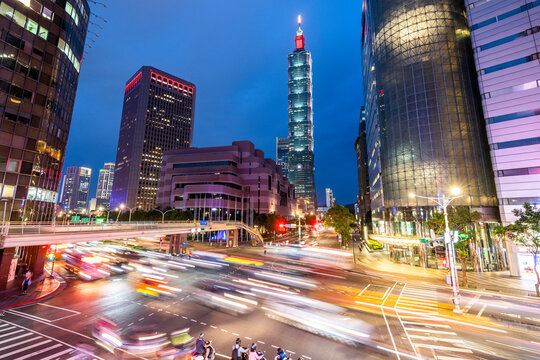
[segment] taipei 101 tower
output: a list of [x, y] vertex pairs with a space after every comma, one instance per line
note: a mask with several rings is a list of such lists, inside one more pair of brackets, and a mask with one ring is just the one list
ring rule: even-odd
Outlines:
[[299, 15], [298, 20], [299, 25], [295, 39], [295, 50], [288, 55], [288, 87], [289, 93], [288, 97], [289, 131], [288, 179], [295, 187], [295, 191], [300, 209], [306, 213], [314, 212], [317, 206], [314, 173], [314, 148], [313, 127], [312, 70], [311, 53], [305, 50], [305, 40], [301, 26], [301, 18]]

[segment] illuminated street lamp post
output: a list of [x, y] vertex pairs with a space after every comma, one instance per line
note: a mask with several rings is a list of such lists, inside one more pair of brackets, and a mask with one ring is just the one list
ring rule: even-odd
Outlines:
[[104, 212], [105, 211], [107, 213], [106, 224], [108, 224], [109, 220], [109, 216], [110, 210], [105, 210], [104, 211], [104, 207], [100, 207], [99, 210], [100, 212]]
[[132, 208], [126, 206], [126, 207], [129, 211], [129, 222], [131, 222], [131, 220], [132, 212], [138, 208], [137, 206]]
[[153, 210], [160, 212], [162, 215], [162, 225], [164, 222], [164, 218], [167, 213], [176, 210], [173, 208], [166, 211], [162, 211], [162, 210], [156, 208], [156, 209]]
[[118, 223], [120, 212], [122, 210], [126, 207], [124, 206], [126, 205], [122, 204], [114, 210], [118, 212], [117, 213], [116, 223]]
[[460, 196], [461, 190], [458, 188], [451, 188], [451, 195], [455, 195], [452, 197], [446, 197], [443, 193], [442, 197], [442, 201], [438, 198], [421, 196], [411, 193], [408, 197], [415, 198], [422, 198], [430, 200], [434, 202], [443, 208], [445, 223], [445, 244], [447, 245], [449, 257], [448, 261], [451, 275], [453, 293], [454, 311], [456, 313], [463, 313], [460, 307], [459, 286], [456, 266], [455, 261], [455, 253], [454, 244], [451, 238], [449, 225], [447, 208], [451, 202], [466, 195], [462, 193]]

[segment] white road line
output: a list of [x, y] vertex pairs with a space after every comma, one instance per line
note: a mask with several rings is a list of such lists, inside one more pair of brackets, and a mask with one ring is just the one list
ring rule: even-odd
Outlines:
[[428, 329], [409, 328], [410, 331], [417, 331], [431, 333], [441, 334], [452, 335], [456, 336], [458, 335], [454, 332], [443, 331]]
[[8, 330], [16, 328], [12, 326], [7, 327], [2, 329], [0, 329], [0, 333], [1, 332]]
[[0, 335], [0, 338], [14, 334], [22, 332], [24, 330], [18, 329], [20, 330], [16, 330], [5, 334]]
[[206, 326], [207, 324], [208, 323], [200, 322], [202, 326], [203, 325]]
[[273, 345], [271, 345], [271, 347], [276, 348], [276, 349], [280, 347]]
[[405, 353], [397, 351], [380, 346], [377, 346], [377, 348], [394, 354], [398, 357], [399, 360], [399, 355], [410, 358], [414, 359], [421, 360], [421, 359], [415, 356]]
[[129, 327], [133, 325], [135, 323], [132, 322], [127, 325]]
[[44, 321], [48, 323], [51, 323], [51, 321], [47, 319], [46, 319], [36, 316], [21, 312], [11, 309], [12, 310], [8, 310], [8, 312], [15, 313], [22, 316], [26, 316], [40, 321]]
[[434, 310], [439, 308], [437, 307], [423, 305], [401, 301], [398, 306], [399, 307], [407, 307], [420, 308]]
[[10, 356], [35, 347], [43, 345], [52, 341], [53, 340], [47, 339], [49, 340], [45, 340], [39, 343], [33, 344], [29, 346], [22, 348], [20, 348], [9, 353], [5, 353], [1, 355], [0, 354], [0, 359], [9, 357]]
[[357, 295], [359, 296], [363, 295], [361, 294], [372, 284], [369, 284]]
[[67, 311], [70, 312], [72, 312], [76, 314], [80, 314], [82, 313], [74, 310], [73, 310], [61, 307], [51, 305], [42, 303], [38, 303], [37, 305], [45, 306], [54, 308]]
[[450, 326], [449, 325], [439, 324], [423, 323], [408, 321], [403, 321], [404, 324], [414, 325], [421, 326], [433, 326], [437, 327], [450, 328]]
[[418, 354], [414, 345], [413, 344], [405, 326], [402, 321], [402, 320], [399, 315], [399, 313], [396, 309], [396, 305], [397, 307], [399, 303], [404, 291], [406, 287], [406, 283], [402, 288], [397, 300], [394, 306], [395, 312], [397, 317], [400, 322], [401, 325], [404, 330], [405, 333], [414, 352], [417, 357], [418, 355]]
[[490, 340], [486, 340], [486, 342], [489, 342], [508, 347], [521, 350], [524, 351], [530, 352], [535, 354], [538, 355], [538, 351], [533, 350], [522, 347], [518, 347], [514, 346], [499, 342], [492, 341]]
[[[396, 356], [397, 356], [398, 360], [400, 360], [399, 351], [398, 353], [397, 349], [393, 335], [390, 329], [389, 324], [386, 317], [384, 310], [384, 304], [386, 301], [386, 299], [384, 299], [381, 305], [381, 311], [387, 327], [395, 352]], [[397, 282], [395, 282], [390, 293], [394, 289], [397, 284]]]
[[224, 358], [230, 358], [230, 356], [224, 355], [219, 353], [215, 353], [216, 355]]
[[62, 346], [62, 344], [58, 343], [43, 349], [38, 350], [30, 354], [20, 357], [16, 358], [19, 360], [23, 360], [33, 356], [38, 355], [45, 352], [49, 351], [58, 347]]
[[253, 339], [250, 337], [245, 336], [246, 339], [251, 340]]
[[417, 347], [423, 347], [432, 349], [437, 350], [441, 350], [455, 352], [469, 353], [473, 353], [470, 349], [454, 347], [441, 346], [437, 345], [427, 344], [416, 344]]
[[149, 317], [154, 315], [154, 313], [152, 313], [148, 315]]
[[[414, 299], [417, 301], [406, 300], [402, 300], [399, 302], [404, 303], [409, 303], [417, 305], [420, 304], [426, 306], [430, 306], [428, 305], [434, 306], [438, 306], [438, 303], [436, 302], [429, 301], [422, 299]], [[411, 299], [410, 296], [409, 298], [405, 298], [407, 299]]]
[[[41, 336], [37, 336], [37, 337], [32, 338], [17, 342], [11, 345], [5, 346], [2, 347], [3, 352], [4, 351], [10, 348], [14, 347], [19, 346], [22, 344], [32, 341], [38, 340], [38, 339], [42, 338]], [[11, 339], [8, 340], [10, 341], [14, 340], [13, 338]]]
[[231, 333], [236, 336], [240, 336], [240, 334], [233, 332]]
[[422, 340], [435, 341], [448, 342], [453, 343], [457, 343], [464, 344], [464, 341], [459, 339], [453, 338], [439, 338], [430, 336], [410, 335], [411, 338]]
[[138, 321], [142, 321], [144, 318], [145, 317], [138, 319]]
[[470, 300], [466, 306], [464, 307], [463, 312], [467, 313], [470, 309], [478, 300], [481, 296], [480, 294], [479, 294], [474, 297], [474, 298]]
[[74, 351], [74, 350], [70, 348], [65, 350], [64, 350], [55, 354], [49, 356], [41, 359], [42, 360], [49, 360], [51, 359], [60, 357], [60, 356], [70, 352]]
[[477, 318], [481, 317], [481, 316], [486, 308], [487, 306], [487, 304], [484, 304], [483, 306], [476, 316]]
[[5, 340], [1, 341], [0, 340], [0, 344], [2, 344], [8, 342], [24, 337], [31, 335], [33, 334], [29, 332], [28, 332], [26, 333], [25, 333], [21, 335], [17, 336], [13, 338], [9, 338]]
[[222, 332], [228, 333], [229, 332], [225, 329], [221, 329]]
[[210, 325], [211, 328], [217, 329], [217, 327], [213, 325]]
[[182, 318], [187, 320], [188, 318], [185, 316], [181, 316]]
[[71, 317], [78, 315], [79, 314], [70, 314], [72, 315], [68, 315], [51, 321], [54, 322], [65, 319]]
[[262, 341], [258, 341], [256, 342], [260, 343], [264, 345], [266, 343]]
[[300, 356], [309, 360], [313, 359], [312, 358], [305, 355], [302, 355]]
[[7, 326], [9, 326], [9, 324], [4, 324], [6, 323], [2, 324], [1, 323], [0, 328]]

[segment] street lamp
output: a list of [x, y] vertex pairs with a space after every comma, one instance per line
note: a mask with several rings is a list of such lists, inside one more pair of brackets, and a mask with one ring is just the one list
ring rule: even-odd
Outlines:
[[109, 216], [110, 210], [105, 210], [104, 207], [100, 207], [99, 210], [100, 212], [104, 212], [104, 210], [107, 214], [106, 223], [107, 225], [109, 221]]
[[162, 225], [164, 222], [164, 218], [166, 213], [176, 210], [173, 208], [166, 211], [163, 211], [157, 208], [153, 210], [160, 212], [162, 215]]
[[414, 198], [422, 198], [430, 200], [434, 202], [443, 208], [445, 223], [445, 243], [448, 247], [449, 258], [448, 261], [451, 274], [453, 293], [453, 301], [455, 306], [454, 311], [456, 313], [462, 313], [460, 307], [459, 290], [459, 286], [456, 266], [455, 263], [455, 253], [454, 244], [451, 238], [449, 225], [447, 208], [451, 202], [466, 195], [467, 194], [460, 194], [462, 189], [455, 187], [450, 190], [452, 197], [446, 197], [443, 193], [442, 199], [417, 195], [413, 193], [409, 194], [409, 197]]
[[115, 209], [115, 211], [119, 212], [117, 214], [116, 223], [118, 223], [120, 212], [121, 209], [122, 211], [125, 207], [124, 203], [123, 205], [122, 203], [120, 206]]
[[126, 207], [129, 211], [130, 212], [129, 217], [129, 222], [131, 222], [131, 220], [132, 212], [138, 208], [138, 206], [131, 208], [126, 206]]
[[301, 219], [302, 217], [300, 213], [297, 213], [298, 219], [298, 240], [301, 241]]

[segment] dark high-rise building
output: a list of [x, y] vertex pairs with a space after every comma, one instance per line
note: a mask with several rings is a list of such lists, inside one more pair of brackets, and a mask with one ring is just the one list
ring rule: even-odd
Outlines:
[[365, 107], [362, 105], [359, 126], [359, 134], [355, 142], [355, 148], [357, 159], [358, 189], [357, 210], [358, 219], [362, 224], [366, 224], [370, 217], [370, 198], [369, 176], [368, 169], [368, 159], [366, 139], [366, 114]]
[[99, 170], [98, 182], [97, 186], [96, 197], [96, 209], [102, 207], [105, 209], [109, 209], [110, 199], [113, 184], [115, 163], [105, 163], [104, 168]]
[[111, 209], [124, 205], [129, 208], [139, 207], [145, 210], [153, 210], [155, 206], [162, 155], [164, 151], [187, 148], [192, 146], [195, 97], [195, 85], [182, 79], [148, 66], [143, 66], [126, 84], [121, 124], [118, 144], [113, 187], [110, 202]]
[[289, 116], [289, 152], [288, 159], [289, 165], [288, 176], [289, 180], [295, 187], [296, 194], [300, 207], [307, 211], [315, 210], [317, 205], [314, 172], [314, 151], [312, 97], [312, 65], [310, 52], [305, 50], [305, 39], [300, 25], [301, 21], [300, 15], [298, 19], [299, 26], [295, 40], [295, 51], [288, 55], [289, 66], [288, 71], [289, 78], [288, 85], [289, 91], [288, 100], [289, 106], [288, 110]]
[[[380, 143], [380, 171], [384, 196], [383, 205], [395, 220], [402, 208], [434, 207], [434, 203], [425, 199], [409, 197], [410, 193], [434, 197], [448, 195], [451, 187], [459, 187], [466, 196], [454, 201], [453, 205], [469, 206], [486, 214], [486, 219], [496, 219], [497, 201], [480, 99], [474, 69], [474, 64], [464, 3], [453, 0], [366, 0], [363, 6], [370, 23], [374, 78], [364, 72], [364, 81], [374, 81], [371, 96], [376, 92]], [[369, 137], [372, 133], [368, 123], [368, 152], [371, 145]]]
[[75, 97], [90, 11], [86, 0], [55, 1], [17, 0], [9, 0], [0, 2], [0, 43], [2, 51], [0, 58], [0, 197], [6, 200], [6, 217], [15, 220], [23, 218], [33, 221], [51, 220], [55, 211]]
[[276, 162], [282, 169], [282, 175], [288, 178], [288, 166], [289, 142], [288, 137], [276, 137]]
[[91, 174], [92, 170], [90, 168], [82, 167], [68, 167], [65, 174], [62, 189], [62, 193], [60, 205], [63, 210], [71, 210], [78, 213], [84, 212], [87, 208], [89, 188], [91, 179]]

